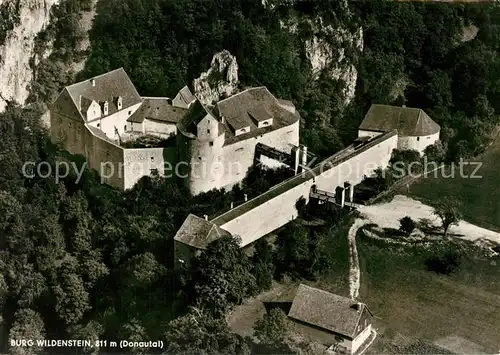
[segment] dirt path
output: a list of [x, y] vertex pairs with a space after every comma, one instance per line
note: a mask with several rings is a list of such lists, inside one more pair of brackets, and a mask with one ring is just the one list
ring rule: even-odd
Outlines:
[[[356, 206], [361, 213], [372, 222], [383, 228], [390, 228], [399, 229], [399, 219], [405, 216], [409, 216], [416, 221], [423, 219], [427, 219], [435, 228], [440, 228], [440, 221], [433, 213], [434, 209], [430, 206], [426, 205], [421, 202], [408, 197], [400, 195], [396, 195], [390, 202], [367, 206], [360, 205]], [[500, 233], [489, 230], [461, 220], [459, 224], [450, 227], [450, 234], [458, 235], [461, 238], [473, 241], [482, 240], [488, 240], [500, 244]]]
[[369, 222], [365, 219], [359, 218], [355, 220], [348, 233], [349, 249], [350, 272], [349, 273], [349, 292], [351, 299], [355, 299], [359, 296], [360, 280], [360, 272], [359, 261], [355, 238], [358, 230], [364, 225]]

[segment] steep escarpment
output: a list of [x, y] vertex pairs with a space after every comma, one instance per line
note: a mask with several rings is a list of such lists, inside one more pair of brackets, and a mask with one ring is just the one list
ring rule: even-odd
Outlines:
[[[354, 97], [358, 73], [356, 66], [363, 49], [363, 29], [353, 14], [351, 9], [346, 1], [341, 1], [334, 5], [334, 12], [319, 7], [290, 0], [285, 1], [263, 2], [270, 11], [280, 12], [281, 16], [280, 25], [291, 33], [299, 37], [304, 45], [302, 49], [311, 65], [313, 78], [317, 80], [321, 75], [325, 75], [333, 80], [341, 83], [343, 88], [336, 94], [340, 95], [344, 104], [349, 104]], [[284, 7], [289, 11], [283, 11]]]
[[29, 95], [29, 84], [33, 76], [33, 71], [30, 63], [34, 54], [35, 42], [38, 34], [47, 27], [50, 21], [50, 9], [60, 1], [58, 0], [0, 0], [0, 12], [3, 20], [0, 29], [0, 111], [4, 110], [8, 102], [12, 102], [24, 104]]
[[33, 102], [47, 104], [53, 101], [61, 88], [74, 80], [75, 74], [82, 69], [89, 50], [88, 35], [95, 14], [94, 7], [97, 0], [0, 0], [0, 14], [2, 18], [0, 25], [0, 112], [10, 103], [22, 105]]

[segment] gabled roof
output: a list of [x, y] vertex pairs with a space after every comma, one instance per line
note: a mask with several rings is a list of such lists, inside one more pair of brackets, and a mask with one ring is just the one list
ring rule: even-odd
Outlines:
[[[255, 135], [260, 134], [290, 125], [298, 121], [300, 117], [283, 107], [280, 103], [269, 91], [266, 87], [257, 87], [247, 89], [226, 99], [219, 101], [216, 105], [216, 110], [220, 116], [225, 118], [226, 133], [231, 132], [244, 127], [251, 127], [248, 133], [232, 137], [226, 134], [226, 145], [249, 138]], [[265, 128], [259, 128], [252, 118], [250, 113], [253, 113], [260, 118], [264, 117], [273, 118], [273, 124]]]
[[[82, 96], [80, 101], [81, 111], [83, 113], [85, 113], [88, 109], [92, 103], [94, 101]], [[77, 104], [78, 106], [78, 103]]]
[[173, 239], [177, 241], [198, 249], [205, 249], [209, 243], [225, 235], [230, 235], [230, 233], [222, 229], [211, 222], [190, 213]]
[[422, 109], [386, 105], [372, 104], [359, 128], [361, 130], [385, 132], [391, 131], [397, 129], [399, 134], [403, 136], [425, 136], [434, 134], [440, 132], [440, 126], [429, 117]]
[[204, 105], [198, 100], [196, 100], [184, 116], [178, 123], [177, 128], [183, 133], [189, 136], [194, 138], [197, 134], [197, 130], [196, 125], [207, 115], [213, 115], [210, 109]]
[[354, 300], [301, 284], [298, 288], [297, 292], [288, 315], [291, 318], [353, 339], [356, 333], [356, 329], [364, 309], [371, 313], [365, 304], [354, 301]]
[[143, 96], [143, 103], [140, 107], [127, 121], [140, 123], [147, 119], [166, 122], [175, 124], [181, 120], [182, 118], [188, 111], [187, 109], [172, 106], [171, 101], [167, 98], [158, 98], [150, 97], [144, 98]]
[[81, 118], [81, 115], [77, 107], [78, 103], [74, 102], [70, 94], [66, 88], [62, 90], [62, 91], [56, 100], [51, 106], [50, 108], [55, 112], [70, 118], [77, 119]]
[[178, 95], [180, 95], [180, 97], [185, 104], [188, 105], [194, 101], [196, 99], [194, 95], [193, 95], [188, 87], [189, 86], [185, 86], [179, 91]]
[[[82, 109], [77, 105], [80, 105], [80, 95], [83, 101], [88, 100], [93, 100], [97, 102], [101, 102], [108, 101], [109, 105], [108, 112], [109, 116], [118, 110], [117, 105], [117, 98], [122, 96], [122, 109], [126, 109], [134, 105], [142, 102], [141, 98], [130, 79], [122, 67], [104, 74], [95, 77], [66, 87], [66, 89], [76, 106], [78, 111], [82, 112]], [[93, 79], [95, 86], [91, 83]]]
[[261, 106], [258, 106], [251, 109], [247, 111], [251, 118], [258, 122], [260, 122], [273, 118], [273, 117], [265, 107]]

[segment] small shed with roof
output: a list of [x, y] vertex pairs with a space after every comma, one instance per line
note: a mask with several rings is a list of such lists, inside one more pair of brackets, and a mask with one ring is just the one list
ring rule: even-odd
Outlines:
[[374, 137], [396, 129], [398, 132], [398, 149], [407, 150], [416, 150], [422, 154], [427, 147], [434, 144], [439, 140], [440, 130], [440, 126], [427, 115], [422, 109], [416, 108], [393, 106], [387, 105], [373, 104], [365, 116], [358, 130], [358, 137]]
[[326, 346], [330, 346], [334, 345], [337, 353], [353, 354], [370, 338], [372, 331], [372, 319], [373, 315], [366, 305], [346, 297], [341, 296], [302, 284], [298, 288], [290, 309], [288, 315], [296, 324], [300, 328], [320, 341]]
[[176, 234], [174, 238], [175, 263], [178, 267], [181, 264], [189, 264], [192, 257], [196, 255], [207, 247], [211, 242], [224, 236], [232, 235], [206, 218], [201, 218], [193, 214], [189, 214]]

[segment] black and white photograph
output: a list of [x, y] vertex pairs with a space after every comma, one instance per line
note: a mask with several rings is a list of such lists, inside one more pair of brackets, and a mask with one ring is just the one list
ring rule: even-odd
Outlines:
[[471, 0], [0, 0], [0, 355], [108, 355], [500, 355], [500, 1]]

